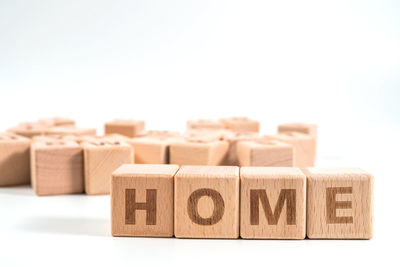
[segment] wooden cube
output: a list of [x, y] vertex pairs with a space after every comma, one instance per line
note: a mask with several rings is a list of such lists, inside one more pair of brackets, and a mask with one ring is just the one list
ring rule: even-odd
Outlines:
[[275, 140], [258, 140], [254, 141], [242, 141], [237, 144], [237, 152], [239, 164], [241, 166], [260, 166], [283, 167], [290, 167], [294, 166], [294, 149], [292, 145], [288, 144]]
[[188, 130], [195, 129], [224, 129], [224, 123], [220, 122], [222, 121], [214, 120], [206, 120], [203, 119], [199, 120], [191, 120], [187, 122], [187, 128]]
[[174, 131], [156, 130], [149, 130], [151, 131], [146, 131], [145, 135], [143, 136], [148, 137], [165, 138], [172, 138], [181, 137], [181, 134], [178, 132]]
[[258, 133], [254, 132], [233, 132], [229, 131], [223, 135], [222, 139], [228, 142], [229, 146], [228, 151], [222, 163], [222, 165], [231, 166], [238, 166], [239, 164], [237, 145], [239, 142], [246, 141], [253, 141], [259, 139], [259, 137]]
[[15, 127], [8, 129], [7, 132], [8, 132], [25, 137], [30, 138], [35, 137], [33, 136], [43, 135], [48, 130], [49, 126], [43, 124], [37, 123], [31, 123], [27, 122], [29, 123], [22, 123]]
[[169, 154], [170, 163], [174, 164], [183, 165], [220, 165], [225, 157], [228, 150], [229, 146], [228, 142], [224, 141], [214, 141], [202, 140], [182, 139], [170, 143], [170, 147]]
[[106, 194], [110, 194], [110, 182], [112, 173], [123, 164], [134, 163], [134, 154], [133, 149], [129, 144], [118, 141], [98, 140], [97, 141], [83, 142], [82, 144], [84, 151], [84, 171], [85, 191], [87, 195]]
[[317, 124], [297, 123], [286, 123], [278, 126], [278, 133], [291, 132], [298, 132], [311, 135], [315, 137], [317, 137]]
[[10, 133], [0, 133], [0, 186], [5, 186], [25, 184], [30, 184], [30, 148], [31, 140], [27, 138]]
[[373, 179], [372, 175], [360, 169], [344, 168], [308, 168], [304, 171], [307, 177], [307, 236], [311, 239], [370, 239], [373, 235]]
[[225, 128], [236, 132], [259, 132], [259, 128], [260, 126], [258, 121], [249, 119], [250, 118], [242, 117], [233, 117], [231, 118], [225, 118], [221, 119], [221, 122], [223, 122], [225, 126]]
[[173, 237], [173, 216], [174, 212], [173, 208], [174, 190], [173, 186], [174, 182], [173, 178], [178, 169], [178, 165], [126, 164], [116, 170], [112, 175], [111, 190], [111, 228], [113, 236], [140, 236], [169, 237]]
[[282, 132], [284, 133], [274, 135], [270, 135], [264, 136], [264, 139], [269, 140], [276, 140], [292, 145], [294, 149], [294, 166], [299, 168], [306, 167], [310, 167], [314, 166], [316, 155], [316, 140], [314, 136], [297, 132]]
[[239, 168], [232, 166], [182, 166], [175, 176], [175, 211], [174, 222], [175, 236], [179, 238], [238, 238], [239, 232]]
[[67, 136], [65, 135], [84, 136], [95, 136], [96, 134], [96, 129], [92, 128], [79, 128], [72, 126], [58, 126], [56, 127], [52, 127], [46, 130], [46, 134], [49, 135], [62, 135]]
[[73, 126], [75, 125], [75, 121], [71, 119], [67, 118], [58, 117], [54, 117], [52, 118], [48, 118], [40, 119], [38, 122], [38, 123], [43, 124], [50, 126]]
[[298, 168], [280, 167], [242, 167], [240, 171], [241, 190], [240, 207], [241, 212], [240, 217], [240, 237], [248, 239], [304, 239], [306, 234], [306, 177]]
[[39, 195], [52, 195], [76, 193], [83, 193], [83, 154], [82, 149], [76, 142], [68, 141], [44, 141], [42, 142], [34, 142], [31, 146], [31, 171], [32, 185], [36, 194]]
[[165, 164], [169, 163], [169, 148], [170, 142], [175, 139], [171, 138], [158, 137], [152, 136], [154, 137], [139, 137], [130, 139], [128, 142], [135, 150], [135, 163], [144, 164]]
[[145, 122], [140, 120], [115, 120], [111, 122], [107, 122], [105, 125], [105, 134], [120, 134], [129, 137], [135, 137], [140, 136], [145, 134]]

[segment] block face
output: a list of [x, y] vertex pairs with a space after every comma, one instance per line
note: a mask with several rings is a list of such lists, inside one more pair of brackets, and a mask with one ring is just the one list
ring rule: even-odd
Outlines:
[[109, 122], [105, 124], [105, 134], [120, 134], [129, 137], [134, 137], [142, 135], [145, 133], [145, 123], [144, 121], [136, 120], [114, 120], [116, 121]]
[[117, 141], [93, 141], [89, 142], [83, 143], [84, 155], [84, 168], [85, 174], [84, 178], [85, 182], [85, 192], [90, 195], [95, 194], [110, 194], [110, 182], [112, 173], [123, 164], [133, 163], [133, 148], [128, 144]]
[[38, 123], [33, 123], [27, 122], [29, 123], [22, 123], [15, 127], [8, 129], [7, 132], [8, 132], [25, 137], [30, 138], [35, 137], [33, 136], [41, 135], [45, 134], [45, 133], [49, 127], [50, 126]]
[[298, 132], [311, 135], [315, 137], [317, 136], [317, 124], [297, 123], [287, 123], [283, 124], [280, 124], [278, 127], [278, 131], [279, 133], [290, 132]]
[[113, 236], [142, 236], [169, 237], [173, 237], [173, 199], [174, 193], [173, 188], [174, 180], [173, 178], [178, 169], [177, 165], [136, 164], [135, 164], [124, 164], [112, 174], [111, 191], [111, 224]]
[[242, 167], [240, 170], [241, 192], [240, 205], [241, 205], [240, 226], [240, 237], [248, 239], [304, 239], [306, 234], [306, 177], [298, 168], [280, 167]]
[[83, 152], [81, 147], [76, 142], [68, 141], [56, 141], [52, 142], [36, 142], [31, 145], [31, 169], [32, 185], [36, 194], [39, 195], [55, 195], [60, 194], [83, 193]]
[[214, 120], [210, 120], [203, 119], [199, 120], [191, 120], [187, 122], [187, 128], [188, 130], [193, 129], [224, 129], [224, 123], [220, 122], [222, 121]]
[[49, 128], [44, 132], [48, 135], [58, 135], [65, 136], [69, 135], [78, 136], [95, 136], [96, 134], [96, 129], [92, 128], [79, 128], [69, 125], [64, 125], [62, 126], [58, 126]]
[[135, 163], [144, 164], [165, 164], [169, 163], [169, 144], [172, 138], [157, 137], [153, 136], [154, 137], [142, 137], [134, 138], [128, 141], [135, 149]]
[[288, 144], [275, 140], [257, 140], [255, 141], [248, 141], [240, 142], [237, 146], [237, 153], [239, 161], [239, 166], [260, 166], [283, 167], [290, 167], [294, 166], [294, 149], [292, 145]]
[[368, 239], [372, 238], [373, 232], [373, 177], [368, 173], [360, 169], [309, 168], [308, 168], [305, 171], [307, 178], [307, 188], [308, 193], [307, 200], [307, 236], [312, 239]]
[[258, 139], [259, 139], [259, 137], [258, 133], [254, 132], [228, 132], [223, 135], [222, 139], [228, 142], [229, 144], [229, 148], [227, 153], [222, 163], [222, 165], [231, 166], [237, 166], [239, 165], [238, 152], [237, 148], [239, 142], [248, 141], [254, 141]]
[[25, 184], [30, 184], [30, 139], [24, 137], [9, 133], [0, 133], [0, 186], [5, 186]]
[[239, 168], [231, 166], [182, 166], [175, 176], [175, 209], [174, 222], [175, 236], [179, 238], [238, 238], [239, 234]]
[[221, 119], [221, 122], [223, 122], [225, 126], [225, 128], [236, 132], [259, 132], [259, 126], [260, 128], [259, 122], [245, 117], [233, 117], [231, 118], [227, 118]]

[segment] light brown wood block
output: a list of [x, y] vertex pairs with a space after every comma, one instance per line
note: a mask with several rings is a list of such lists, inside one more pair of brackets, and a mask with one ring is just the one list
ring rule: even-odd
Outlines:
[[42, 135], [46, 132], [49, 127], [49, 126], [42, 124], [37, 123], [33, 123], [27, 122], [29, 123], [22, 123], [15, 127], [8, 129], [7, 132], [10, 132], [24, 137], [31, 138], [38, 135]]
[[304, 171], [307, 177], [307, 236], [311, 239], [370, 239], [373, 235], [373, 179], [372, 175], [360, 169], [344, 168], [308, 168]]
[[229, 144], [229, 148], [227, 153], [222, 163], [222, 165], [231, 166], [238, 166], [239, 164], [237, 145], [239, 142], [256, 140], [260, 138], [257, 132], [236, 132], [228, 131], [223, 135], [222, 140], [226, 140]]
[[0, 133], [0, 186], [5, 186], [25, 184], [30, 184], [30, 148], [31, 140], [27, 138], [10, 133]]
[[66, 135], [85, 136], [95, 136], [96, 134], [96, 129], [92, 128], [80, 128], [72, 126], [55, 126], [57, 127], [52, 127], [46, 130], [46, 134], [49, 135]]
[[241, 189], [240, 208], [241, 212], [240, 217], [240, 237], [247, 239], [304, 239], [306, 234], [306, 177], [298, 168], [282, 167], [241, 167], [240, 172]]
[[115, 120], [111, 122], [107, 122], [105, 125], [105, 134], [120, 134], [129, 137], [134, 137], [141, 136], [145, 134], [145, 122], [140, 120]]
[[144, 136], [147, 137], [165, 138], [173, 138], [180, 137], [181, 135], [179, 132], [175, 131], [157, 130], [149, 130], [151, 131], [147, 131]]
[[196, 139], [185, 139], [174, 141], [170, 143], [169, 156], [170, 163], [174, 164], [183, 165], [220, 165], [225, 157], [229, 147], [228, 141], [208, 141], [208, 137], [206, 140]]
[[239, 166], [260, 166], [283, 167], [290, 167], [294, 166], [294, 149], [292, 145], [288, 144], [275, 140], [257, 140], [255, 141], [242, 141], [237, 144], [237, 151]]
[[31, 173], [32, 185], [36, 194], [39, 195], [52, 195], [76, 193], [83, 193], [83, 152], [81, 147], [76, 142], [68, 141], [43, 141], [41, 142], [33, 142], [31, 146]]
[[145, 164], [124, 164], [112, 174], [111, 191], [111, 228], [113, 236], [138, 236], [161, 237], [173, 237], [173, 217], [174, 211], [173, 207], [174, 191], [174, 176], [178, 169], [178, 165], [169, 165], [165, 164], [161, 165]]
[[309, 134], [315, 137], [317, 137], [317, 124], [297, 123], [287, 123], [283, 124], [280, 124], [278, 127], [278, 133], [291, 132], [298, 132], [306, 134]]
[[264, 140], [277, 140], [292, 145], [294, 149], [294, 155], [295, 157], [294, 162], [294, 166], [302, 168], [303, 167], [310, 167], [314, 166], [316, 155], [316, 140], [314, 136], [297, 132], [284, 132], [279, 134], [273, 135], [268, 135], [264, 136]]
[[152, 136], [150, 137], [139, 137], [130, 139], [128, 142], [135, 150], [135, 163], [144, 164], [165, 164], [169, 163], [169, 148], [170, 142], [176, 139], [161, 137]]
[[226, 129], [229, 129], [236, 132], [259, 132], [259, 129], [260, 125], [258, 121], [249, 119], [250, 118], [242, 117], [234, 117], [230, 118], [224, 118], [220, 121], [224, 123]]
[[215, 120], [211, 120], [201, 119], [199, 120], [191, 120], [187, 122], [187, 128], [188, 130], [195, 129], [224, 129], [224, 125], [221, 121]]
[[43, 124], [50, 126], [75, 126], [75, 121], [71, 119], [67, 118], [58, 117], [54, 117], [52, 118], [48, 118], [40, 119], [38, 122], [38, 123]]
[[179, 238], [238, 238], [239, 234], [239, 168], [232, 166], [182, 166], [175, 176], [175, 211], [174, 222], [175, 236]]
[[134, 153], [133, 149], [129, 144], [118, 141], [98, 140], [97, 141], [85, 142], [82, 143], [84, 154], [84, 173], [85, 191], [87, 195], [110, 194], [110, 182], [112, 173], [119, 167], [124, 164], [134, 163]]

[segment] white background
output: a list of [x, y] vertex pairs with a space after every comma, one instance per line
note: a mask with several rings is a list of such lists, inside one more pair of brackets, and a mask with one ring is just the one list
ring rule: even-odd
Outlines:
[[149, 129], [184, 130], [186, 119], [248, 116], [262, 121], [262, 133], [273, 133], [280, 122], [296, 121], [315, 122], [319, 124], [318, 166], [350, 166], [363, 168], [375, 175], [375, 237], [369, 241], [312, 241], [179, 240], [175, 239], [117, 238], [110, 237], [109, 196], [82, 196], [35, 197], [30, 188], [0, 188], [0, 266], [25, 266], [29, 264], [45, 266], [95, 264], [99, 266], [156, 264], [178, 265], [299, 264], [335, 266], [355, 264], [359, 265], [398, 264], [399, 214], [399, 196], [400, 106], [400, 1], [122, 1], [35, 1], [1, 0], [0, 5], [0, 132], [20, 122], [54, 115], [75, 118], [81, 127], [97, 127], [101, 135], [103, 122], [116, 118], [145, 119]]

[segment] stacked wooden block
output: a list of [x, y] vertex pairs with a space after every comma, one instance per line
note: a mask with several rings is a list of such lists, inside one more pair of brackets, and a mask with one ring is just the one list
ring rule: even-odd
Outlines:
[[373, 179], [371, 175], [361, 169], [307, 168], [302, 171], [294, 167], [249, 167], [221, 166], [192, 166], [137, 164], [126, 164], [117, 169], [112, 176], [111, 202], [112, 234], [116, 236], [136, 236], [194, 238], [233, 238], [258, 239], [303, 239], [307, 237], [311, 239], [371, 239], [372, 233], [373, 205], [372, 201]]

